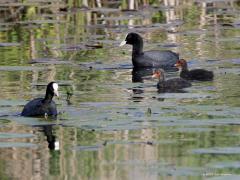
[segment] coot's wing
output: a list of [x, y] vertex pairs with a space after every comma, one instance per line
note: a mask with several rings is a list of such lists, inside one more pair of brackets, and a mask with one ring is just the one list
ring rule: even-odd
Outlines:
[[57, 114], [57, 112], [56, 103], [52, 100], [48, 107], [48, 115], [51, 115], [56, 116]]
[[174, 67], [174, 65], [179, 58], [179, 55], [171, 51], [145, 51], [140, 61], [147, 63], [152, 63], [150, 64], [154, 67]]
[[42, 102], [43, 98], [38, 98], [36, 99], [35, 99], [29, 102], [25, 105], [23, 110], [21, 114], [23, 116], [37, 116], [42, 114], [43, 112], [42, 106]]
[[191, 83], [188, 81], [184, 79], [180, 78], [174, 78], [167, 80], [165, 83], [166, 88], [173, 89], [179, 89], [186, 88], [191, 86]]
[[190, 73], [191, 78], [197, 80], [209, 80], [213, 79], [213, 72], [202, 69], [193, 69], [195, 70], [191, 70]]

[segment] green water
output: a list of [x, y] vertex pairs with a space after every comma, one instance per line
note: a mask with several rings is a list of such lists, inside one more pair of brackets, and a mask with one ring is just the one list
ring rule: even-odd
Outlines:
[[[168, 1], [145, 1], [145, 6], [139, 1], [135, 1], [136, 11], [127, 11], [127, 1], [103, 1], [99, 8], [95, 1], [42, 1], [17, 1], [20, 3], [0, 3], [0, 87], [0, 179], [140, 179], [240, 179], [240, 142], [240, 50], [240, 6], [238, 1], [215, 1], [206, 3], [199, 1], [175, 1], [180, 4], [172, 4]], [[156, 87], [157, 82], [149, 77], [142, 78], [140, 82], [131, 82], [139, 78], [134, 75], [145, 73], [132, 71], [131, 60], [131, 46], [126, 46], [120, 49], [119, 45], [128, 32], [138, 32], [144, 37], [144, 50], [157, 49], [169, 49], [179, 53], [181, 58], [188, 59], [189, 69], [202, 68], [214, 71], [215, 77], [212, 82], [193, 82], [193, 86], [182, 93], [158, 93]], [[44, 96], [46, 83], [56, 80], [60, 86], [60, 99], [55, 99], [60, 114], [57, 120], [48, 120], [37, 118], [27, 118], [19, 116], [24, 104], [33, 98]], [[178, 72], [168, 72], [166, 77], [178, 77]]]

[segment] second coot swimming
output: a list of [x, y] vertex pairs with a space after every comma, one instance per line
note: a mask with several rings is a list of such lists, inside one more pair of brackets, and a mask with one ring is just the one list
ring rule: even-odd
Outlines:
[[171, 68], [175, 69], [174, 65], [177, 61], [179, 59], [179, 55], [178, 54], [171, 51], [170, 50], [160, 51], [154, 50], [156, 51], [143, 51], [143, 40], [141, 36], [139, 34], [135, 33], [131, 32], [133, 33], [129, 33], [126, 38], [120, 45], [121, 46], [126, 45], [124, 44], [129, 44], [133, 46], [132, 51], [132, 61], [133, 65], [135, 68], [152, 67], [160, 67], [165, 69], [169, 69]]
[[52, 99], [54, 95], [59, 96], [58, 91], [58, 85], [56, 82], [52, 82], [47, 85], [46, 93], [44, 98], [37, 98], [32, 100], [25, 105], [23, 110], [21, 114], [23, 116], [31, 117], [38, 116], [57, 116], [57, 110], [55, 102]]
[[212, 71], [210, 71], [203, 69], [198, 69], [188, 70], [188, 68], [186, 60], [182, 59], [181, 59], [177, 61], [175, 65], [180, 71], [180, 77], [188, 80], [194, 80], [205, 81], [209, 81], [213, 80], [214, 75]]
[[157, 70], [156, 69], [152, 76], [153, 78], [157, 78], [159, 81], [157, 85], [157, 88], [162, 92], [175, 92], [180, 89], [186, 88], [191, 86], [191, 83], [188, 81], [184, 79], [180, 78], [174, 78], [166, 80], [165, 79], [164, 71], [160, 69]]

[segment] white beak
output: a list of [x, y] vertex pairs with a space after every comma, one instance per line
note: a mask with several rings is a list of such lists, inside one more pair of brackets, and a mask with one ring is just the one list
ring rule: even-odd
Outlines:
[[58, 90], [54, 90], [54, 93], [58, 98], [59, 94]]
[[155, 73], [154, 75], [153, 73], [152, 78], [156, 78], [157, 77]]
[[60, 145], [59, 141], [57, 141], [53, 144], [55, 144], [55, 150], [60, 150]]
[[124, 41], [121, 42], [119, 46], [120, 46], [120, 47], [125, 45], [127, 43], [125, 39]]

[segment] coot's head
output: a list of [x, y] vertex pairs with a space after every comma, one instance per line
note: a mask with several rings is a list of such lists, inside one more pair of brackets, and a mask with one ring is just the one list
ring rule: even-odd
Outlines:
[[47, 85], [46, 94], [49, 94], [53, 96], [56, 95], [54, 96], [59, 96], [58, 89], [58, 84], [55, 82], [51, 82]]
[[186, 60], [182, 59], [181, 59], [177, 61], [175, 65], [175, 67], [176, 67], [181, 70], [182, 69], [187, 69], [187, 64]]
[[156, 78], [160, 80], [164, 80], [165, 78], [164, 74], [164, 70], [162, 69], [158, 69], [154, 71], [152, 77], [152, 78]]
[[131, 32], [133, 33], [129, 33], [126, 37], [125, 40], [122, 41], [120, 45], [121, 46], [126, 45], [124, 44], [137, 45], [141, 45], [142, 47], [143, 42], [142, 38], [139, 34], [135, 33]]

